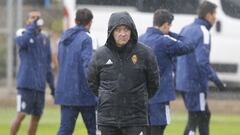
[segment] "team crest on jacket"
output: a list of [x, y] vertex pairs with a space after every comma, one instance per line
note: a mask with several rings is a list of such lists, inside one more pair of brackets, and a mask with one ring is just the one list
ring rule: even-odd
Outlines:
[[134, 54], [131, 58], [134, 65], [135, 63], [136, 65], [138, 58], [136, 57], [138, 56]]

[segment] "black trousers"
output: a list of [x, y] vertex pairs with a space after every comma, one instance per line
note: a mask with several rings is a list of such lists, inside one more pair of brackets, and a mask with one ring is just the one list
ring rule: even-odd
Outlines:
[[197, 128], [198, 128], [199, 132], [199, 135], [209, 135], [209, 126], [211, 114], [209, 110], [208, 105], [206, 105], [205, 111], [192, 112], [188, 112], [188, 120], [187, 125], [184, 132], [184, 135], [192, 135], [192, 133], [195, 133]]
[[164, 135], [164, 131], [167, 125], [162, 125], [160, 126], [150, 126], [148, 131], [148, 135]]
[[98, 135], [147, 135], [147, 127], [143, 126], [135, 127], [121, 127], [121, 128], [110, 126], [98, 126]]
[[96, 119], [95, 110], [95, 106], [66, 106], [62, 105], [61, 108], [61, 120], [60, 127], [58, 133], [58, 135], [72, 135], [73, 131], [74, 133], [75, 124], [77, 120], [79, 113], [81, 112], [82, 117], [85, 125], [87, 129], [88, 135], [96, 135]]

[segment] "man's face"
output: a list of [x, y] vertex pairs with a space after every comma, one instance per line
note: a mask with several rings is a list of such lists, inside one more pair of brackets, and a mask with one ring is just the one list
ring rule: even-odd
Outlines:
[[164, 34], [168, 34], [170, 32], [171, 24], [172, 23], [166, 22], [160, 27], [160, 31]]
[[207, 19], [213, 26], [216, 20], [216, 11], [212, 12], [214, 13], [208, 13], [207, 15]]
[[28, 18], [26, 23], [29, 24], [33, 23], [34, 19], [35, 21], [36, 19], [41, 17], [41, 13], [38, 11], [33, 11], [29, 13]]
[[113, 34], [114, 39], [117, 47], [121, 47], [127, 44], [130, 39], [131, 35], [131, 31], [128, 27], [124, 25], [119, 25], [121, 26], [118, 26], [114, 29]]

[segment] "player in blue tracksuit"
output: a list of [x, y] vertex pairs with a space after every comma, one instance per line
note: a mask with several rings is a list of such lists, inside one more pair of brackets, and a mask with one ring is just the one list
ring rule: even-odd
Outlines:
[[26, 20], [27, 25], [25, 29], [21, 29], [17, 31], [16, 44], [18, 49], [20, 61], [20, 65], [18, 70], [17, 79], [17, 109], [18, 113], [16, 118], [13, 122], [10, 129], [10, 135], [14, 135], [18, 133], [17, 132], [23, 119], [25, 118], [26, 114], [30, 114], [32, 116], [29, 125], [28, 134], [36, 134], [37, 127], [40, 119], [43, 112], [45, 99], [45, 92], [46, 82], [50, 85], [52, 96], [54, 91], [54, 79], [52, 70], [51, 65], [51, 55], [50, 42], [48, 37], [41, 33], [41, 25], [43, 25], [43, 21], [41, 18], [41, 13], [38, 11], [31, 11], [28, 15], [27, 22]]
[[152, 48], [157, 58], [159, 68], [160, 72], [160, 83], [161, 83], [160, 87], [154, 96], [150, 99], [149, 104], [149, 117], [150, 123], [151, 135], [163, 135], [166, 125], [170, 123], [170, 117], [169, 102], [175, 99], [174, 80], [173, 82], [174, 57], [182, 55], [192, 52], [194, 50], [194, 46], [193, 46], [191, 41], [184, 37], [175, 33], [170, 32], [170, 27], [174, 17], [168, 10], [162, 9], [158, 9], [154, 14], [153, 27], [149, 27], [145, 33], [139, 37], [139, 41]]
[[207, 97], [208, 85], [209, 80], [213, 81], [220, 90], [224, 89], [224, 86], [211, 66], [209, 60], [211, 44], [211, 37], [209, 31], [216, 19], [216, 4], [206, 1], [204, 1], [200, 6], [198, 12], [198, 17], [192, 24], [185, 26], [182, 30], [182, 35], [190, 38], [195, 42], [197, 46], [194, 52], [187, 55], [183, 56], [177, 58], [176, 81], [176, 89], [182, 92], [183, 99], [186, 107], [188, 111], [188, 122], [184, 134], [185, 135], [195, 134], [196, 128], [198, 128], [200, 135], [208, 135], [209, 133], [210, 112], [206, 101]]
[[92, 55], [92, 39], [88, 33], [92, 23], [93, 16], [90, 10], [86, 9], [79, 9], [76, 13], [76, 19], [75, 17], [76, 26], [65, 31], [62, 35], [60, 39], [58, 53], [58, 60], [59, 66], [58, 79], [57, 86], [55, 94], [55, 103], [61, 105], [61, 122], [59, 130], [57, 135], [70, 135], [73, 133], [75, 125], [79, 112], [81, 112], [84, 122], [88, 131], [88, 135], [96, 135], [96, 121], [95, 114], [96, 98], [90, 91], [87, 82], [87, 73], [88, 65]]

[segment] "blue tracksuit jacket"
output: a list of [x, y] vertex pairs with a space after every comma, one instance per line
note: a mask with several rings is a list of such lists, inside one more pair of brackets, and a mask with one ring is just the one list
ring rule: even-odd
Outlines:
[[176, 89], [180, 91], [189, 92], [206, 92], [208, 89], [208, 82], [209, 80], [213, 81], [218, 87], [221, 83], [221, 82], [217, 76], [217, 75], [211, 66], [209, 60], [211, 45], [211, 37], [209, 31], [211, 27], [211, 24], [205, 20], [197, 18], [192, 24], [190, 24], [183, 28], [181, 34], [186, 37], [191, 38], [197, 46], [193, 53], [183, 56], [177, 58], [176, 80]]
[[96, 98], [90, 91], [87, 82], [87, 73], [88, 65], [92, 55], [92, 42], [91, 38], [88, 34], [88, 31], [82, 26], [76, 26], [69, 29], [63, 33], [60, 39], [59, 45], [58, 56], [59, 68], [57, 86], [55, 94], [55, 103], [62, 105], [85, 106], [91, 106], [96, 104]]
[[177, 56], [183, 55], [187, 53], [189, 53], [194, 50], [194, 46], [193, 46], [191, 41], [184, 37], [174, 33], [170, 32], [169, 35], [164, 35], [159, 29], [152, 27], [151, 27], [147, 29], [147, 30], [143, 35], [139, 37], [139, 42], [141, 42], [146, 45], [152, 48], [157, 58], [159, 68], [160, 72], [160, 87], [156, 93], [155, 96], [150, 99], [150, 103], [161, 103], [170, 101], [175, 99], [175, 93], [173, 77], [174, 63], [174, 58]]
[[24, 89], [35, 90], [45, 92], [46, 82], [47, 81], [51, 89], [54, 89], [54, 78], [51, 66], [51, 57], [50, 40], [46, 36], [39, 32], [38, 27], [34, 22], [33, 24], [26, 26], [26, 28], [17, 32], [16, 43], [19, 53], [20, 62], [20, 66], [18, 70], [17, 79], [17, 89]]

